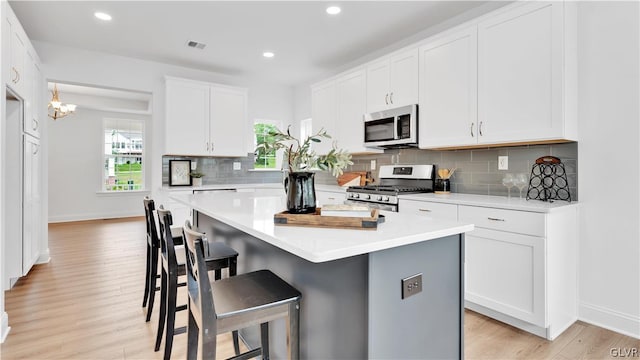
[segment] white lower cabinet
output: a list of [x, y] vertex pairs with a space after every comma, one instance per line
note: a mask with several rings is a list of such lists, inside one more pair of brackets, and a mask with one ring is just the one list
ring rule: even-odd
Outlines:
[[398, 209], [399, 213], [414, 214], [422, 216], [427, 216], [438, 219], [457, 220], [457, 211], [458, 206], [453, 204], [448, 204], [433, 202], [420, 201], [400, 199]]
[[400, 199], [399, 213], [416, 214], [436, 219], [453, 220], [474, 224], [475, 229], [465, 235], [465, 304], [467, 308], [550, 340], [554, 339], [577, 320], [577, 206], [570, 205], [557, 207], [541, 212], [499, 208], [495, 203], [487, 206], [459, 204], [465, 201], [438, 202], [404, 199]]

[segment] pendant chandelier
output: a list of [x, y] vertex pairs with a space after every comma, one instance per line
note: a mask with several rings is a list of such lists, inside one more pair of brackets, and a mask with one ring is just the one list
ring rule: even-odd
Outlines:
[[57, 84], [55, 84], [52, 93], [52, 98], [48, 105], [48, 116], [55, 120], [59, 118], [62, 118], [70, 114], [74, 113], [76, 106], [75, 104], [63, 104], [59, 99], [59, 93], [57, 88]]

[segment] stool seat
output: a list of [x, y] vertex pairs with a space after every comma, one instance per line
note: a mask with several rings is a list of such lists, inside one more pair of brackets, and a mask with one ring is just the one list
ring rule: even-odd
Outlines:
[[299, 300], [302, 294], [299, 291], [280, 278], [269, 270], [260, 270], [254, 272], [238, 275], [232, 278], [227, 278], [210, 282], [213, 293], [216, 314], [219, 320], [229, 317], [236, 316], [244, 312], [251, 311], [257, 308], [268, 308]]

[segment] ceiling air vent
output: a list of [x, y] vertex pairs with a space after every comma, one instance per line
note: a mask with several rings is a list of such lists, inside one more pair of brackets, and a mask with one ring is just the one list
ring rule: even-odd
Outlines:
[[206, 46], [206, 44], [191, 40], [190, 39], [187, 43], [187, 47], [188, 46], [193, 48], [202, 49]]

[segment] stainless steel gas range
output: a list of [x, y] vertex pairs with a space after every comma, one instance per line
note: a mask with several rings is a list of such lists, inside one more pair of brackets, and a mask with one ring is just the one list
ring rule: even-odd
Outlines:
[[398, 195], [405, 194], [433, 192], [435, 175], [435, 165], [384, 165], [380, 167], [379, 173], [380, 185], [352, 186], [347, 189], [347, 194], [345, 203], [358, 204], [365, 204], [371, 207], [396, 212], [398, 211]]

